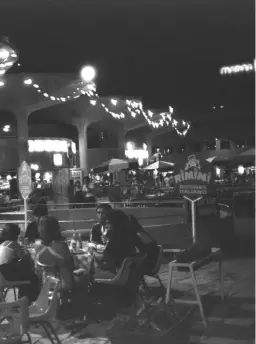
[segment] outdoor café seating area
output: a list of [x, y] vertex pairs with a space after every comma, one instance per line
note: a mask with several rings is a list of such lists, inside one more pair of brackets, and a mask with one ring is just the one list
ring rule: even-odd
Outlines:
[[[195, 271], [205, 265], [216, 261], [221, 262], [220, 250], [212, 250], [206, 259], [201, 259], [188, 263], [178, 263], [177, 256], [181, 251], [180, 249], [168, 250], [171, 255], [167, 280], [163, 283], [159, 275], [160, 269], [164, 260], [162, 247], [158, 245], [159, 255], [155, 266], [149, 277], [143, 275], [140, 268], [144, 257], [136, 256], [126, 258], [113, 277], [103, 276], [96, 278], [90, 273], [87, 286], [87, 302], [82, 304], [87, 306], [79, 307], [79, 300], [74, 301], [74, 295], [72, 290], [63, 289], [60, 271], [56, 265], [53, 271], [44, 281], [41, 287], [40, 292], [36, 300], [29, 304], [26, 297], [19, 298], [17, 291], [22, 285], [30, 283], [29, 281], [8, 281], [0, 274], [0, 293], [1, 301], [0, 306], [1, 316], [0, 333], [6, 344], [22, 338], [24, 342], [34, 343], [41, 336], [49, 339], [51, 343], [60, 343], [60, 338], [63, 338], [63, 325], [68, 332], [72, 328], [81, 327], [86, 334], [86, 327], [90, 328], [91, 324], [105, 324], [106, 338], [117, 335], [121, 328], [123, 334], [128, 333], [156, 336], [161, 336], [167, 333], [180, 324], [191, 312], [193, 304], [198, 305], [202, 318], [202, 323], [207, 326], [206, 319], [202, 309], [202, 303], [195, 278]], [[173, 297], [171, 286], [172, 278], [172, 269], [176, 267], [179, 271], [180, 266], [187, 269], [192, 273], [195, 296], [195, 302], [183, 300], [183, 304], [188, 306], [185, 313], [179, 309], [180, 300], [176, 301]], [[95, 252], [101, 252], [105, 249], [103, 245], [96, 245], [87, 241], [83, 241], [79, 238], [69, 237], [66, 241], [73, 259], [76, 269], [89, 269]], [[42, 263], [35, 253], [34, 245], [24, 243], [24, 249], [29, 252], [36, 266], [46, 267], [46, 264]], [[62, 323], [62, 332], [57, 333]], [[221, 288], [223, 288], [223, 282], [221, 278]], [[163, 284], [167, 283], [167, 291]], [[223, 298], [223, 289], [221, 289]]]

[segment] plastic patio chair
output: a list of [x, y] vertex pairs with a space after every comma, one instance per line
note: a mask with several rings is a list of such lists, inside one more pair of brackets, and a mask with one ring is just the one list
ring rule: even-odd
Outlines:
[[26, 280], [22, 281], [7, 281], [4, 277], [2, 273], [0, 271], [0, 301], [5, 301], [6, 296], [9, 290], [12, 289], [13, 289], [14, 297], [15, 302], [17, 299], [16, 288], [18, 288], [20, 286], [26, 285], [30, 284], [30, 281]]
[[[46, 335], [52, 344], [54, 344], [54, 339], [59, 344], [61, 343], [51, 323], [51, 321], [55, 320], [58, 307], [59, 303], [58, 290], [60, 281], [54, 277], [48, 276], [45, 281], [42, 287], [40, 294], [38, 298], [29, 308], [29, 318], [30, 324], [38, 324], [42, 326], [44, 330]], [[51, 299], [49, 299], [49, 293], [52, 292]]]
[[[136, 319], [133, 319], [138, 323], [140, 322], [139, 319], [141, 313], [141, 309], [145, 309], [144, 303], [144, 299], [140, 296], [142, 296], [139, 291], [139, 287], [141, 279], [141, 265], [143, 262], [143, 257], [129, 257], [123, 260], [122, 265], [115, 276], [111, 279], [103, 278], [99, 278], [93, 280], [94, 284], [103, 285], [107, 285], [113, 287], [118, 287], [117, 293], [118, 293], [118, 290], [122, 292], [123, 291], [122, 297], [126, 300], [120, 304], [121, 308], [126, 308], [132, 306], [134, 313], [132, 317]], [[126, 288], [131, 289], [135, 288], [135, 299], [131, 300], [127, 300]], [[113, 326], [116, 320], [117, 322], [119, 317], [113, 319], [113, 324], [110, 326]], [[117, 299], [118, 294], [115, 294]]]
[[96, 278], [92, 281], [95, 283], [100, 283], [110, 285], [120, 286], [124, 286], [128, 283], [130, 272], [131, 274], [131, 269], [134, 264], [134, 263], [138, 264], [143, 260], [139, 257], [128, 257], [130, 258], [125, 258], [120, 268], [114, 277], [110, 279], [106, 278]]
[[[29, 327], [28, 306], [28, 301], [26, 297], [24, 297], [12, 303], [0, 303], [0, 344], [7, 344], [22, 343], [20, 342], [27, 343], [31, 343], [31, 338], [28, 332]], [[22, 338], [25, 334], [27, 337], [27, 341], [22, 341]]]

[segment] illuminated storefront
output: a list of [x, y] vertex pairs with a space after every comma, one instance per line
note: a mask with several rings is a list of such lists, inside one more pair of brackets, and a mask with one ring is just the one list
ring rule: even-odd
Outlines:
[[136, 148], [133, 142], [127, 142], [126, 146], [125, 155], [128, 159], [134, 159], [138, 161], [139, 166], [143, 166], [144, 164], [148, 163], [149, 154], [147, 148], [147, 146], [144, 142], [143, 147], [144, 148]]
[[[62, 169], [73, 169], [76, 165], [76, 145], [71, 139], [57, 138], [30, 138], [28, 142], [29, 158], [29, 163], [31, 167], [33, 179], [37, 185], [37, 188], [44, 187], [44, 184], [51, 184], [53, 179], [53, 172]], [[0, 190], [4, 190], [9, 189], [10, 180], [17, 178], [16, 173], [16, 169], [19, 163], [12, 163], [16, 168], [13, 168], [7, 170], [0, 175]], [[8, 152], [11, 161], [12, 157], [12, 154], [15, 155], [15, 151]]]
[[75, 167], [76, 161], [75, 162], [76, 151], [76, 147], [75, 143], [68, 139], [48, 138], [33, 138], [28, 141], [28, 145], [30, 161], [31, 167], [35, 170], [46, 170], [58, 167], [66, 167], [70, 168]]

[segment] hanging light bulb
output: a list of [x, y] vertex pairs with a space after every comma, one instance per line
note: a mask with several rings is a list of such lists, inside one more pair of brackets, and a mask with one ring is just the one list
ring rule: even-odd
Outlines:
[[24, 84], [29, 85], [33, 84], [32, 83], [32, 79], [29, 78], [24, 80]]
[[94, 67], [90, 66], [84, 66], [81, 70], [80, 74], [83, 81], [87, 82], [85, 83], [89, 83], [91, 82], [95, 79], [96, 75], [96, 71]]

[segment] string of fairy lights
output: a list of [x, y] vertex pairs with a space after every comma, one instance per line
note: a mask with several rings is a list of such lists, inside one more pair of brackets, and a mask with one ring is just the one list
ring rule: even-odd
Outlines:
[[[125, 100], [110, 99], [106, 105], [106, 101], [102, 101], [100, 97], [96, 91], [96, 85], [93, 83], [84, 83], [82, 80], [79, 85], [73, 93], [68, 95], [55, 96], [48, 93], [44, 90], [42, 88], [39, 84], [35, 83], [31, 77], [29, 77], [24, 79], [24, 84], [32, 87], [39, 93], [44, 97], [50, 99], [54, 102], [58, 103], [78, 98], [85, 95], [91, 98], [89, 103], [93, 106], [99, 105], [109, 114], [116, 119], [125, 119], [128, 113], [133, 119], [140, 115], [143, 115], [148, 124], [154, 128], [158, 128], [171, 125], [176, 131], [178, 135], [182, 136], [186, 135], [190, 127], [190, 123], [183, 120], [179, 121], [172, 117], [174, 111], [172, 107], [169, 107], [169, 112], [163, 112], [159, 113], [149, 110], [145, 110], [141, 101], [125, 99]], [[115, 108], [122, 106], [123, 111], [119, 112], [115, 111]], [[155, 117], [159, 117], [156, 120]]]
[[[58, 92], [52, 94], [45, 90], [38, 82], [28, 75], [23, 81], [24, 85], [33, 89], [33, 90], [54, 103], [62, 103], [79, 98], [82, 96], [86, 96], [90, 98], [90, 106], [100, 106], [115, 119], [125, 119], [128, 115], [134, 119], [138, 116], [142, 115], [150, 126], [154, 128], [160, 128], [166, 126], [170, 126], [181, 136], [185, 136], [190, 128], [190, 123], [183, 120], [178, 120], [173, 117], [174, 109], [170, 106], [168, 112], [158, 112], [144, 109], [142, 102], [137, 100], [123, 99], [118, 99], [102, 100], [96, 90], [96, 86], [94, 82], [90, 81], [80, 80], [76, 85], [72, 87], [72, 91], [68, 94], [58, 94]], [[8, 41], [4, 43], [0, 44], [0, 61], [1, 77], [16, 63], [20, 68], [20, 64], [17, 63], [18, 59], [18, 55]], [[95, 72], [92, 67], [88, 66], [84, 67], [92, 76], [91, 81], [95, 77]], [[0, 80], [0, 87], [5, 87], [5, 82], [2, 77]]]

